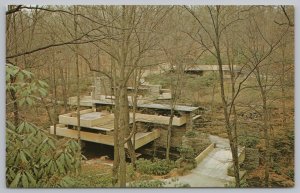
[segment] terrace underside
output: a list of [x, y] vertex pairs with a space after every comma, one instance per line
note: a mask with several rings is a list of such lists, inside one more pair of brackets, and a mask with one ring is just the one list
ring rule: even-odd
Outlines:
[[[80, 131], [80, 136], [81, 140], [98, 143], [107, 145], [114, 146], [114, 140], [113, 135], [107, 135], [99, 133], [95, 133], [84, 131]], [[160, 130], [156, 129], [150, 132], [143, 132], [136, 133], [135, 137], [136, 138], [131, 141], [135, 140], [135, 149], [137, 149], [147, 144], [156, 139], [160, 137]], [[58, 124], [56, 128], [56, 131], [54, 133], [54, 128], [52, 125], [50, 128], [50, 134], [54, 134], [58, 136], [67, 137], [75, 139], [79, 138], [78, 137], [78, 131], [74, 129], [70, 129], [65, 126], [66, 125]], [[125, 148], [127, 148], [127, 144], [125, 144]]]

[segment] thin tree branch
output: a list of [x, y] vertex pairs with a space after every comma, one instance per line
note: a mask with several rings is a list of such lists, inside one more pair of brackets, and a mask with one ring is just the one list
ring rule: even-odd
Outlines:
[[17, 7], [13, 9], [11, 9], [7, 11], [6, 10], [6, 15], [9, 15], [19, 11], [23, 8], [22, 5], [17, 5]]

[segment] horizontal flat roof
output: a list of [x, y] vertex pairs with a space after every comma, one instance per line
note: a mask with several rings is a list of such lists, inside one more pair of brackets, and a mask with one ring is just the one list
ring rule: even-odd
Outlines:
[[104, 115], [107, 115], [107, 113], [97, 112], [90, 112], [88, 113], [82, 114], [80, 115], [80, 119], [88, 120], [92, 120], [100, 117]]
[[[159, 104], [153, 103], [149, 103], [147, 104], [138, 104], [137, 107], [142, 108], [156, 109], [167, 110], [171, 110], [171, 105], [167, 104]], [[200, 108], [198, 107], [189, 106], [179, 105], [175, 105], [175, 106], [174, 110], [176, 111], [187, 112], [191, 112], [196, 110]], [[115, 104], [112, 102], [97, 100], [93, 100], [93, 103], [98, 104], [111, 105]], [[129, 105], [131, 105], [130, 103]]]
[[[142, 104], [138, 105], [138, 107], [143, 108], [149, 108], [158, 109], [167, 110], [171, 110], [171, 105], [167, 104], [156, 104], [151, 103], [149, 104]], [[187, 112], [191, 112], [195, 110], [199, 109], [199, 107], [195, 107], [180, 105], [175, 105], [175, 106], [174, 110], [179, 111]]]
[[[217, 71], [219, 70], [219, 66], [217, 65], [196, 65], [194, 66], [188, 67], [188, 68], [184, 70], [187, 71]], [[239, 71], [242, 69], [239, 66], [233, 65], [233, 71]], [[228, 65], [223, 65], [222, 68], [225, 71], [229, 71], [230, 69]]]

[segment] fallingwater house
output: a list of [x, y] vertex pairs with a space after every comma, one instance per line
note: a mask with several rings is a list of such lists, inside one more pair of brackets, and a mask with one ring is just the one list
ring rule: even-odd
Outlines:
[[[165, 157], [167, 140], [167, 131], [172, 108], [168, 102], [171, 98], [170, 89], [164, 89], [159, 85], [143, 84], [138, 90], [138, 98], [135, 115], [136, 129], [136, 133], [132, 138], [136, 155]], [[113, 133], [114, 127], [114, 116], [113, 112], [114, 100], [114, 96], [110, 94], [112, 89], [108, 80], [103, 77], [96, 77], [90, 96], [83, 96], [80, 100], [80, 106], [88, 108], [80, 111], [81, 140], [113, 147], [114, 143]], [[184, 105], [175, 105], [174, 110], [174, 116], [172, 124], [170, 158], [174, 160], [180, 160], [180, 154], [177, 148], [184, 147], [191, 147], [194, 152], [195, 163], [199, 164], [205, 159], [210, 159], [211, 156], [220, 156], [229, 149], [224, 150], [212, 140], [210, 135], [202, 133], [196, 132], [196, 136], [191, 136], [187, 137], [187, 133], [197, 127], [202, 121], [201, 115], [204, 108]], [[78, 131], [76, 130], [77, 122], [77, 112], [72, 112], [63, 115], [59, 115], [59, 125], [57, 123], [55, 132], [53, 126], [50, 127], [50, 133], [59, 136], [73, 138], [78, 138]], [[227, 168], [227, 174], [232, 181], [233, 178], [233, 166], [230, 158], [226, 159], [221, 165]], [[245, 159], [249, 160], [250, 155], [246, 156], [245, 147], [239, 147], [239, 160], [242, 164]], [[77, 102], [77, 97], [70, 97], [68, 103], [72, 105], [76, 106]], [[129, 109], [132, 107], [132, 97], [129, 93], [128, 99]], [[130, 126], [132, 126], [133, 120], [133, 115], [130, 111]], [[128, 87], [128, 93], [134, 90], [132, 87]], [[241, 176], [244, 176], [245, 171], [241, 171]], [[211, 159], [219, 159], [219, 157], [212, 157]]]
[[[165, 148], [167, 141], [167, 130], [171, 113], [171, 106], [168, 104], [160, 104], [171, 98], [170, 90], [166, 89], [162, 89], [160, 85], [155, 85], [143, 84], [138, 91], [138, 101], [136, 109], [135, 120], [137, 128], [136, 133], [133, 139], [136, 150], [152, 142], [159, 148]], [[81, 140], [112, 146], [114, 146], [113, 134], [114, 126], [114, 114], [111, 112], [114, 105], [114, 96], [110, 94], [111, 89], [108, 89], [110, 84], [106, 78], [101, 77], [97, 77], [90, 96], [85, 96], [81, 98], [80, 105], [88, 108], [85, 110], [80, 111]], [[175, 149], [182, 145], [182, 137], [187, 130], [192, 130], [194, 122], [202, 116], [198, 113], [202, 110], [198, 107], [179, 105], [175, 105], [174, 111], [175, 113], [172, 124], [171, 148]], [[78, 132], [76, 129], [77, 121], [76, 112], [72, 112], [63, 115], [59, 115], [59, 124], [57, 124], [55, 132], [52, 125], [49, 132], [58, 136], [77, 138]], [[76, 105], [77, 97], [69, 97], [69, 105]], [[130, 95], [128, 98], [129, 105], [132, 106], [132, 99]], [[130, 123], [132, 126], [132, 113], [130, 113]], [[132, 91], [133, 87], [128, 87], [128, 92]]]

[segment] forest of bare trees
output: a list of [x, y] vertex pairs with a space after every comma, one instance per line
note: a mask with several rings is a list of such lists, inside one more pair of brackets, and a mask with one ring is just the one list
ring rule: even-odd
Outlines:
[[[205, 111], [204, 119], [209, 120], [209, 125], [204, 129], [192, 129], [228, 139], [233, 166], [234, 187], [290, 187], [294, 185], [294, 8], [290, 6], [163, 6], [133, 6], [129, 5], [117, 6], [100, 5], [48, 6], [9, 5], [6, 12], [6, 173], [6, 186], [11, 187], [77, 187], [72, 179], [80, 177], [85, 172], [81, 130], [80, 113], [82, 96], [90, 94], [95, 78], [101, 76], [109, 80], [110, 86], [107, 92], [114, 96], [112, 113], [114, 118], [113, 143], [113, 160], [108, 179], [99, 178], [100, 187], [127, 187], [129, 181], [128, 177], [135, 172], [141, 173], [134, 140], [137, 132], [136, 115], [138, 104], [138, 92], [144, 79], [170, 88], [171, 97], [168, 103], [170, 107], [170, 117], [167, 128], [165, 162], [170, 165], [174, 164], [170, 157], [173, 119], [176, 114], [176, 105], [187, 104], [201, 106]], [[76, 126], [77, 134], [76, 141], [48, 134], [48, 128], [53, 125], [55, 135], [59, 124], [58, 115], [76, 110]], [[257, 149], [259, 160], [257, 167], [248, 170], [245, 177], [241, 173], [243, 166], [239, 159], [239, 145]], [[196, 78], [184, 73], [192, 65], [218, 65], [217, 73]], [[161, 68], [167, 66], [160, 74], [144, 77], [144, 73]], [[69, 97], [77, 98], [76, 105], [68, 105]], [[132, 87], [134, 91], [129, 93], [127, 87]], [[225, 74], [225, 65], [230, 77]]]

